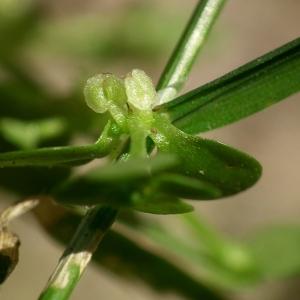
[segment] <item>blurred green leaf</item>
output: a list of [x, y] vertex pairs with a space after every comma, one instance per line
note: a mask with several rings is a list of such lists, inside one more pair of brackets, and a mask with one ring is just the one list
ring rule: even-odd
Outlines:
[[267, 279], [275, 279], [287, 277], [300, 274], [300, 225], [278, 225], [263, 229], [255, 234], [246, 244], [251, 252], [252, 252], [263, 277]]
[[53, 192], [58, 202], [65, 204], [85, 205], [104, 204], [108, 204], [117, 206], [130, 207], [145, 211], [146, 209], [146, 201], [149, 201], [148, 211], [157, 211], [159, 205], [158, 200], [166, 200], [166, 205], [161, 203], [162, 209], [162, 213], [166, 213], [166, 209], [169, 207], [171, 213], [180, 207], [187, 209], [188, 205], [183, 205], [175, 198], [174, 204], [170, 203], [170, 197], [160, 197], [157, 195], [153, 195], [152, 191], [143, 190], [147, 185], [152, 176], [156, 176], [155, 174], [170, 168], [177, 164], [176, 156], [162, 154], [150, 159], [131, 159], [127, 161], [121, 161], [112, 165], [107, 165], [91, 171], [83, 176], [75, 177], [57, 187]]
[[155, 115], [155, 126], [156, 130], [152, 132], [151, 136], [155, 142], [160, 152], [174, 154], [180, 159], [180, 163], [176, 169], [179, 173], [196, 179], [198, 178], [205, 183], [210, 184], [216, 188], [215, 192], [204, 199], [212, 199], [231, 195], [242, 191], [253, 185], [259, 178], [261, 174], [261, 166], [255, 159], [239, 151], [217, 142], [186, 134], [175, 127], [166, 120], [164, 116]]
[[[199, 215], [194, 214], [183, 214], [183, 220], [188, 220], [192, 217], [192, 223], [188, 224], [193, 234], [191, 237], [188, 232], [184, 231], [185, 235], [179, 235], [170, 227], [162, 226], [156, 223], [146, 222], [139, 224], [138, 230], [159, 244], [181, 260], [183, 264], [192, 267], [198, 276], [217, 286], [228, 289], [229, 288], [234, 290], [257, 283], [259, 279], [261, 279], [259, 270], [256, 262], [252, 254], [247, 247], [224, 236], [220, 236], [220, 232], [216, 232], [211, 228], [210, 224], [204, 223]], [[196, 225], [193, 220], [197, 221]]]
[[157, 194], [159, 193], [147, 195], [145, 194], [135, 193], [131, 198], [130, 203], [132, 208], [139, 211], [147, 213], [158, 214], [176, 214], [185, 213], [193, 211], [193, 207], [176, 197], [165, 194]]
[[104, 182], [115, 184], [127, 182], [134, 180], [142, 179], [147, 178], [154, 174], [158, 173], [164, 170], [169, 169], [178, 163], [175, 155], [162, 154], [154, 157], [150, 159], [134, 158], [130, 159], [126, 161], [120, 161], [114, 164], [107, 165], [100, 168], [94, 170], [90, 172], [85, 176], [89, 181]]
[[54, 118], [48, 119], [37, 120], [29, 122], [22, 121], [15, 119], [5, 118], [0, 120], [0, 131], [5, 138], [9, 141], [17, 146], [22, 149], [30, 149], [35, 148], [42, 142], [49, 139], [52, 139], [63, 134], [66, 130], [66, 125], [63, 119]]
[[175, 126], [189, 133], [197, 133], [202, 132], [223, 126], [241, 119], [257, 112], [284, 99], [300, 90], [300, 40], [299, 38], [247, 64], [220, 78], [201, 87], [187, 93], [168, 103], [161, 106], [158, 111], [167, 113]]

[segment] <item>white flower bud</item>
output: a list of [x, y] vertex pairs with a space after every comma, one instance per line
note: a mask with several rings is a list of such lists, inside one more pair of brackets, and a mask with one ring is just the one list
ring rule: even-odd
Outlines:
[[126, 93], [123, 81], [114, 75], [110, 74], [99, 74], [87, 80], [87, 83], [84, 89], [85, 100], [88, 106], [93, 110], [98, 113], [103, 113], [110, 109], [111, 101], [118, 106], [123, 109], [126, 105], [126, 99], [127, 101]]
[[156, 93], [154, 86], [150, 77], [142, 70], [135, 69], [125, 77], [125, 85], [128, 103], [135, 108], [141, 110], [151, 110], [155, 101]]

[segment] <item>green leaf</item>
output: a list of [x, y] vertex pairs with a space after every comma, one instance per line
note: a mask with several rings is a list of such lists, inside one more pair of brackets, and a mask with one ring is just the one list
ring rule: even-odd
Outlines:
[[131, 159], [127, 161], [121, 161], [113, 165], [104, 166], [91, 171], [83, 176], [76, 177], [64, 183], [53, 191], [53, 193], [59, 202], [67, 204], [83, 205], [106, 204], [128, 207], [132, 206], [131, 199], [132, 195], [147, 184], [153, 175], [170, 168], [177, 164], [177, 161], [175, 157], [171, 155], [163, 155], [163, 154], [151, 159]]
[[175, 166], [177, 161], [173, 156], [161, 154], [151, 159], [131, 159], [125, 162], [121, 161], [113, 165], [109, 165], [90, 172], [84, 176], [74, 178], [64, 183], [52, 192], [58, 202], [65, 204], [80, 205], [87, 205], [104, 204], [118, 207], [131, 208], [143, 212], [157, 214], [173, 214], [191, 212], [193, 208], [176, 197], [171, 195], [166, 194], [154, 189], [149, 183], [156, 178], [155, 174]]
[[256, 160], [246, 154], [217, 142], [186, 134], [175, 127], [162, 115], [155, 115], [155, 128], [151, 135], [160, 152], [174, 154], [180, 159], [180, 163], [176, 169], [176, 171], [186, 176], [192, 177], [211, 184], [217, 189], [221, 191], [221, 193], [209, 196], [205, 199], [212, 199], [231, 195], [242, 191], [253, 185], [259, 178], [261, 174], [261, 166]]
[[139, 179], [143, 179], [167, 169], [169, 169], [179, 163], [178, 162], [175, 155], [161, 154], [149, 159], [135, 158], [124, 161], [120, 161], [114, 164], [110, 164], [94, 170], [88, 173], [85, 177], [90, 181], [102, 182], [116, 184], [130, 181]]
[[0, 168], [33, 167], [44, 167], [61, 166], [67, 163], [79, 161], [86, 163], [86, 160], [91, 160], [98, 157], [102, 157], [107, 154], [99, 145], [95, 144], [90, 144], [92, 145], [76, 146], [50, 147], [31, 150], [18, 151], [14, 151], [10, 152], [0, 153]]
[[35, 148], [42, 142], [49, 139], [54, 138], [63, 134], [66, 130], [66, 125], [63, 119], [56, 118], [46, 119], [31, 121], [23, 121], [9, 118], [5, 118], [0, 121], [0, 131], [5, 138], [9, 141], [22, 149], [30, 149]]
[[153, 189], [157, 190], [179, 197], [187, 199], [199, 199], [216, 198], [221, 196], [222, 192], [217, 188], [213, 185], [209, 183], [198, 178], [197, 179], [186, 176], [179, 174], [175, 174], [170, 172], [168, 173], [164, 173], [160, 175], [155, 177], [152, 182]]
[[131, 197], [130, 203], [132, 208], [139, 211], [147, 213], [158, 214], [174, 214], [185, 213], [193, 211], [193, 207], [190, 205], [173, 196], [168, 195], [164, 194], [158, 194], [144, 195], [137, 193]]
[[78, 164], [83, 164], [90, 160], [103, 157], [107, 155], [111, 149], [112, 145], [118, 140], [119, 133], [114, 132], [114, 123], [108, 122], [96, 144], [76, 146], [48, 147], [30, 150], [6, 152], [0, 154], [0, 168], [32, 167], [39, 167], [68, 166], [72, 166], [73, 163]]
[[190, 92], [181, 96], [174, 100], [158, 108], [158, 111], [167, 113], [175, 126], [188, 133], [196, 133], [203, 132], [226, 125], [239, 120], [266, 108], [284, 99], [300, 90], [300, 40], [299, 38], [245, 65], [222, 77]]
[[253, 254], [262, 275], [264, 277], [268, 279], [276, 279], [300, 274], [300, 225], [284, 225], [280, 226], [278, 225], [266, 228], [255, 234], [247, 243], [248, 248]]

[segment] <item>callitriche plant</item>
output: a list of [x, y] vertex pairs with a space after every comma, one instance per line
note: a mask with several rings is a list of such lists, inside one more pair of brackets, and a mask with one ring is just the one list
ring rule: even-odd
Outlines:
[[[1, 127], [4, 133], [23, 150], [0, 153], [0, 166], [7, 176], [17, 176], [20, 191], [25, 190], [24, 195], [39, 194], [34, 199], [40, 199], [40, 206], [36, 213], [42, 224], [52, 235], [65, 242], [80, 218], [81, 222], [59, 261], [39, 299], [44, 300], [68, 300], [93, 255], [104, 266], [119, 272], [124, 260], [133, 264], [137, 275], [159, 289], [172, 289], [189, 299], [224, 299], [218, 293], [203, 285], [191, 275], [156, 255], [140, 249], [136, 244], [115, 232], [110, 232], [97, 251], [98, 245], [117, 218], [169, 249], [198, 264], [204, 264], [209, 269], [218, 271], [224, 279], [221, 285], [228, 287], [230, 281], [237, 280], [254, 281], [260, 279], [262, 270], [245, 246], [227, 240], [201, 221], [196, 215], [186, 214], [193, 210], [192, 201], [221, 199], [242, 192], [255, 184], [261, 175], [262, 169], [258, 161], [246, 154], [221, 143], [196, 136], [197, 134], [235, 122], [259, 111], [284, 99], [300, 90], [300, 39], [295, 40], [205, 85], [179, 96], [180, 91], [187, 79], [192, 66], [226, 0], [201, 0], [197, 6], [155, 88], [151, 78], [142, 70], [134, 69], [123, 77], [108, 73], [100, 73], [88, 79], [84, 89], [84, 96], [87, 106], [106, 122], [96, 143], [79, 146], [70, 145], [36, 148], [40, 141], [50, 139], [63, 131], [64, 122], [59, 118], [33, 122], [29, 125], [15, 120], [4, 120]], [[204, 246], [205, 250], [195, 250], [154, 224], [140, 223], [133, 211], [155, 214], [185, 214], [182, 219]], [[74, 171], [80, 166], [104, 157], [108, 159], [79, 175]], [[13, 267], [9, 262], [1, 269], [3, 282]], [[148, 276], [139, 275], [138, 264], [143, 264], [148, 271]], [[0, 243], [1, 257], [10, 256], [5, 251], [7, 243]], [[107, 253], [118, 258], [117, 265], [110, 265]], [[26, 190], [28, 178], [37, 182], [33, 189]], [[7, 222], [2, 221], [1, 233], [7, 237]], [[24, 202], [24, 211], [28, 211], [28, 204], [36, 206], [36, 200]], [[12, 70], [16, 70], [7, 58], [4, 65]], [[9, 209], [19, 211], [23, 205], [19, 204]], [[27, 80], [21, 72], [16, 72], [20, 79]], [[56, 205], [49, 204], [49, 197], [55, 201]], [[45, 215], [45, 206], [48, 222], [40, 216]], [[8, 180], [8, 187], [15, 189]], [[85, 122], [84, 115], [79, 122]]]

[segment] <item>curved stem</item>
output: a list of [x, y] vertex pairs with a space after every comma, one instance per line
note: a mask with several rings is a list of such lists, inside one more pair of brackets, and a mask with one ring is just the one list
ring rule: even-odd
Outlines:
[[15, 167], [24, 167], [33, 166], [38, 167], [42, 166], [51, 167], [79, 161], [84, 161], [102, 157], [108, 154], [114, 140], [110, 121], [106, 126], [98, 141], [94, 144], [89, 145], [77, 146], [50, 147], [30, 150], [6, 152], [7, 153], [0, 153], [0, 168]]
[[70, 296], [72, 292], [92, 257], [94, 252], [106, 233], [114, 222], [117, 214], [117, 210], [110, 207], [95, 207], [90, 209], [82, 220], [73, 238], [60, 259], [58, 264], [49, 281], [46, 287], [39, 298], [39, 300], [67, 300]]
[[161, 76], [157, 86], [159, 93], [158, 105], [172, 100], [183, 86], [198, 54], [203, 45], [205, 40], [209, 33], [222, 7], [226, 0], [201, 0], [196, 7], [194, 12], [183, 33], [174, 51]]

